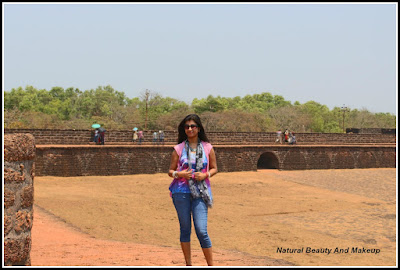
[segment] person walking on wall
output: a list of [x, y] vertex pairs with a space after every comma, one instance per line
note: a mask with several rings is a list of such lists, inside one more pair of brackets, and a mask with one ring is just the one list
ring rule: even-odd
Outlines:
[[107, 130], [102, 127], [101, 127], [97, 130], [99, 130], [100, 140], [100, 144], [103, 145], [105, 144], [105, 131]]
[[138, 135], [139, 143], [137, 144], [141, 145], [141, 144], [144, 139], [143, 131], [141, 129], [139, 132], [138, 130]]
[[284, 136], [285, 142], [288, 142], [289, 136], [289, 131], [287, 128], [284, 133]]
[[97, 127], [94, 132], [94, 141], [96, 145], [99, 144], [99, 131]]
[[210, 238], [207, 230], [208, 208], [212, 206], [213, 200], [210, 183], [210, 178], [218, 172], [217, 167], [215, 152], [206, 135], [199, 116], [195, 114], [190, 114], [183, 119], [178, 127], [178, 143], [174, 148], [171, 158], [171, 162], [168, 175], [174, 178], [169, 187], [171, 197], [176, 210], [180, 226], [180, 239], [182, 251], [185, 259], [186, 265], [191, 265], [191, 248], [190, 244], [191, 228], [191, 221], [193, 217], [194, 227], [208, 265], [212, 267], [213, 263], [212, 247]]
[[289, 132], [289, 135], [288, 144], [292, 144], [292, 132]]
[[137, 138], [138, 140], [138, 135], [136, 130], [133, 130], [133, 138], [132, 139], [133, 143], [136, 143]]
[[296, 144], [296, 138], [294, 133], [292, 131], [289, 136], [289, 144]]
[[153, 134], [153, 144], [158, 144], [158, 133], [155, 131]]
[[163, 145], [164, 145], [164, 140], [165, 136], [163, 131], [161, 129], [159, 132], [159, 143]]
[[278, 143], [276, 142], [280, 142], [281, 145], [282, 143], [282, 131], [279, 129], [277, 132], [277, 137], [275, 142]]

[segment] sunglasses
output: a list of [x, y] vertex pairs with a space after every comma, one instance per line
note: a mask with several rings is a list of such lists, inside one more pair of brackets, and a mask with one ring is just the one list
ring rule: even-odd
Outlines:
[[184, 125], [184, 127], [187, 131], [189, 128], [194, 129], [198, 128], [198, 126], [193, 124], [191, 125]]

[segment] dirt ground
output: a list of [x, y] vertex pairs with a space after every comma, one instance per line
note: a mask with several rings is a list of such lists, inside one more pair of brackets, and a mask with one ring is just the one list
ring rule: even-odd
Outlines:
[[[130, 243], [118, 241], [97, 239], [64, 222], [59, 218], [36, 206], [35, 207], [35, 227], [32, 231], [33, 244], [31, 254], [32, 266], [182, 266], [184, 262], [180, 255], [181, 249], [174, 247], [141, 244], [139, 243]], [[282, 260], [276, 260], [265, 257], [254, 256], [240, 252], [214, 249], [215, 264], [221, 266], [246, 266], [269, 265], [294, 265]], [[201, 266], [206, 266], [202, 252], [197, 248], [192, 251], [192, 261], [194, 265]]]
[[[396, 169], [353, 169], [349, 170], [324, 170], [290, 171], [266, 170], [253, 172], [218, 173], [211, 182], [215, 205], [209, 212], [208, 230], [213, 245], [215, 266], [268, 266], [272, 265], [325, 266], [396, 266], [396, 190]], [[35, 203], [32, 236], [31, 262], [33, 266], [184, 266], [184, 261], [179, 242], [179, 224], [169, 194], [168, 187], [172, 179], [165, 174], [101, 177], [36, 177], [34, 181]], [[192, 249], [193, 265], [206, 266], [199, 243], [193, 229], [192, 236]]]

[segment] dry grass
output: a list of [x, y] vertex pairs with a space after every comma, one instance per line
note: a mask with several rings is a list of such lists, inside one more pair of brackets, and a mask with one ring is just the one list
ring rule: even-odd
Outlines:
[[[396, 169], [364, 169], [360, 170], [266, 171], [252, 172], [220, 173], [212, 178], [212, 188], [216, 206], [209, 211], [209, 233], [214, 247], [245, 252], [254, 255], [286, 260], [299, 265], [396, 265]], [[102, 177], [36, 177], [34, 183], [36, 204], [85, 232], [97, 238], [175, 247], [179, 247], [179, 226], [168, 188], [171, 180], [166, 174]], [[350, 248], [350, 253], [340, 254], [306, 254], [305, 247], [316, 249]], [[352, 247], [381, 249], [379, 254], [351, 254]], [[287, 248], [305, 248], [303, 253], [292, 254], [276, 252], [278, 247]], [[192, 235], [193, 249], [200, 248], [194, 231]]]

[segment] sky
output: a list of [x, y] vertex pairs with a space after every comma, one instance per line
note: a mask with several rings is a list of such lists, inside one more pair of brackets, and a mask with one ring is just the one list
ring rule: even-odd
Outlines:
[[3, 93], [13, 88], [30, 86], [48, 90], [56, 86], [65, 88], [73, 87], [84, 91], [108, 85], [132, 98], [139, 97], [146, 89], [164, 96], [191, 103], [194, 98], [201, 99], [209, 95], [225, 97], [245, 96], [266, 92], [282, 96], [288, 101], [304, 103], [312, 100], [331, 108], [344, 106], [355, 109], [397, 114], [397, 55], [397, 2], [352, 4], [338, 3], [221, 3], [112, 3], [22, 3], [18, 4], [3, 2]]

